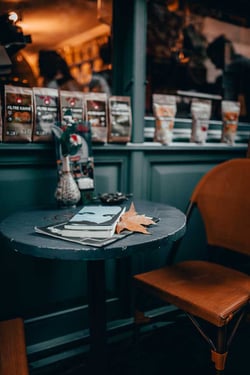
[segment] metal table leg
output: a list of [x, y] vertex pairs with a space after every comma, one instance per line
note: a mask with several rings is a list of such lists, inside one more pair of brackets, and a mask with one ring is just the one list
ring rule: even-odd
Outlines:
[[97, 373], [99, 369], [100, 373], [104, 373], [107, 366], [107, 342], [106, 319], [106, 291], [105, 268], [105, 260], [96, 260], [94, 261], [88, 261], [87, 265], [88, 285], [89, 320], [90, 338], [90, 361], [91, 373]]

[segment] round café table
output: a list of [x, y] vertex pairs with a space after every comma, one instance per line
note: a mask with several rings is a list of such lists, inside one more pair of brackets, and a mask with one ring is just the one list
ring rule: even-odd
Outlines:
[[[149, 235], [134, 233], [113, 243], [109, 244], [104, 247], [94, 247], [86, 246], [36, 233], [33, 226], [42, 226], [51, 225], [66, 221], [78, 211], [80, 207], [63, 209], [38, 209], [21, 212], [17, 212], [4, 219], [0, 224], [0, 232], [7, 242], [9, 248], [14, 251], [23, 254], [35, 257], [66, 260], [87, 261], [88, 291], [89, 327], [90, 339], [90, 360], [92, 357], [93, 374], [99, 370], [104, 374], [105, 365], [106, 339], [105, 272], [105, 260], [113, 258], [118, 258], [129, 257], [140, 251], [147, 252], [157, 248], [159, 251], [168, 245], [178, 240], [184, 235], [186, 226], [186, 215], [178, 209], [169, 205], [147, 201], [133, 199], [136, 211], [140, 214], [144, 214], [151, 217], [159, 218], [158, 223], [149, 227]], [[125, 204], [128, 208], [132, 202], [128, 201]]]

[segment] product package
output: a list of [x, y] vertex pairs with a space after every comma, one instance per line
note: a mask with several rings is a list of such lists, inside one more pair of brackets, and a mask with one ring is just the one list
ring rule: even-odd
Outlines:
[[85, 94], [85, 103], [86, 121], [90, 123], [91, 127], [92, 141], [94, 143], [107, 143], [108, 132], [107, 109], [107, 93], [95, 93], [93, 92]]
[[222, 121], [222, 133], [221, 142], [227, 143], [233, 145], [235, 141], [236, 134], [238, 126], [239, 117], [240, 113], [240, 102], [223, 100], [221, 103]]
[[131, 101], [130, 97], [124, 96], [110, 96], [108, 102], [109, 115], [108, 134], [108, 142], [110, 143], [114, 142], [121, 143], [128, 143], [131, 139], [132, 115], [131, 110]]
[[190, 140], [191, 142], [200, 143], [202, 144], [206, 142], [209, 124], [209, 122], [211, 115], [211, 100], [206, 100], [202, 99], [194, 98], [191, 103], [192, 125], [191, 136]]
[[3, 136], [3, 141], [8, 142], [32, 142], [33, 118], [33, 101], [32, 90], [31, 88], [14, 86], [8, 85], [4, 85], [4, 113]]
[[62, 119], [65, 113], [69, 110], [71, 110], [71, 113], [73, 120], [79, 121], [83, 121], [85, 119], [84, 106], [84, 93], [79, 91], [78, 91], [59, 90], [59, 100], [60, 114], [60, 118]]
[[45, 88], [33, 87], [34, 105], [34, 123], [33, 134], [32, 138], [34, 142], [49, 142], [53, 140], [52, 126], [59, 122], [59, 112], [58, 93], [58, 89], [49, 88]]
[[176, 100], [176, 96], [174, 95], [157, 94], [153, 94], [153, 111], [155, 118], [155, 128], [154, 141], [159, 142], [163, 144], [171, 144], [173, 137], [173, 130], [176, 112], [177, 110]]
[[[94, 160], [92, 152], [91, 133], [90, 123], [84, 120], [84, 106], [83, 93], [79, 92], [59, 91], [60, 103], [60, 108], [61, 120], [58, 126], [62, 131], [72, 128], [73, 133], [81, 138], [80, 144], [82, 145], [75, 154], [69, 156], [71, 170], [80, 190], [94, 190]], [[56, 141], [58, 175], [59, 179], [62, 172], [62, 152], [57, 136]]]

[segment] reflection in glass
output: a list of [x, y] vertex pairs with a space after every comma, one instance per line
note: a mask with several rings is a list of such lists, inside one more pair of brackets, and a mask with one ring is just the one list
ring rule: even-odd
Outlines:
[[[248, 89], [245, 84], [240, 78], [241, 74], [249, 76], [250, 66], [247, 61], [250, 56], [250, 48], [249, 43], [250, 31], [246, 26], [248, 21], [247, 17], [235, 9], [234, 14], [226, 7], [222, 8], [214, 2], [181, 1], [175, 0], [171, 1], [149, 0], [147, 5], [148, 15], [147, 38], [147, 76], [146, 109], [147, 113], [152, 113], [152, 97], [153, 93], [164, 94], [172, 94], [180, 91], [189, 93], [207, 95], [207, 99], [212, 99], [213, 105], [212, 118], [221, 119], [220, 100], [224, 98], [230, 100], [239, 100], [241, 104], [240, 118], [244, 120], [248, 119], [247, 109], [248, 105]], [[229, 53], [228, 44], [223, 51], [223, 65], [217, 65], [206, 50], [212, 41], [223, 34], [227, 36], [228, 41], [233, 45], [234, 53]], [[227, 65], [235, 56], [244, 55], [244, 64], [238, 69], [236, 81], [232, 76], [236, 69], [230, 69], [230, 81], [234, 86], [234, 93], [228, 94], [226, 90], [228, 86], [228, 78], [225, 84], [224, 75]], [[182, 113], [176, 113], [184, 116], [190, 112], [190, 108], [186, 108], [182, 100]], [[235, 81], [242, 83], [236, 88]]]

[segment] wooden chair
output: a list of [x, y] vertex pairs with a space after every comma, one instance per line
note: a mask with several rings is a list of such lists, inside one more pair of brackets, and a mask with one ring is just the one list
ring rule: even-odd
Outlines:
[[[248, 272], [233, 268], [233, 264], [221, 264], [211, 257], [211, 259], [189, 260], [173, 263], [162, 268], [139, 274], [133, 276], [133, 284], [137, 293], [138, 289], [157, 297], [169, 304], [175, 306], [185, 313], [208, 343], [211, 349], [211, 359], [214, 364], [216, 374], [223, 374], [229, 347], [242, 319], [246, 316], [250, 303], [250, 278]], [[219, 248], [225, 258], [226, 254], [236, 255], [245, 259], [249, 260], [250, 250], [250, 159], [236, 159], [224, 162], [215, 167], [202, 177], [193, 192], [187, 211], [187, 223], [195, 207], [200, 211], [205, 228], [209, 254]], [[140, 314], [135, 314], [135, 324], [137, 319]], [[216, 334], [212, 334], [215, 330]]]
[[26, 351], [25, 338], [23, 321], [20, 317], [15, 319], [13, 319], [0, 322], [0, 375], [29, 375], [28, 365]]

